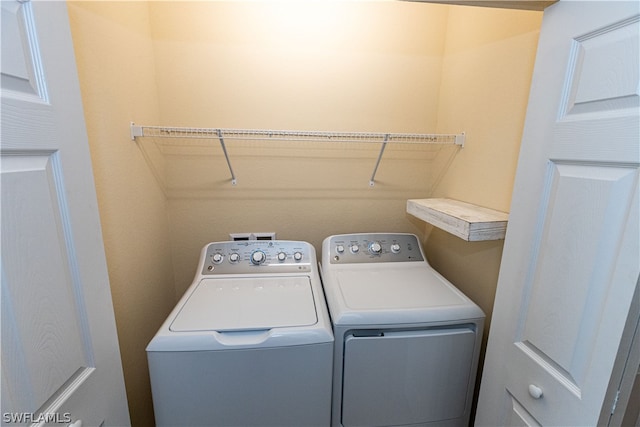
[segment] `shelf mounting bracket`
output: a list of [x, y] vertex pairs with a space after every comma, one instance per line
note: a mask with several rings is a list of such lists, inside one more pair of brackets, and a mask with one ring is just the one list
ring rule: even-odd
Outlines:
[[219, 128], [217, 132], [218, 133], [218, 137], [227, 163], [231, 177], [231, 182], [234, 187], [237, 183], [237, 180], [232, 167], [226, 148], [226, 147], [222, 133], [222, 132]]
[[389, 140], [389, 134], [386, 134], [382, 143], [380, 152], [379, 153], [373, 172], [370, 179], [369, 184], [372, 188], [375, 184], [375, 176], [383, 155], [384, 151]]
[[143, 133], [143, 127], [141, 126], [136, 126], [134, 122], [130, 122], [130, 136], [132, 141], [135, 141], [135, 138], [144, 136]]

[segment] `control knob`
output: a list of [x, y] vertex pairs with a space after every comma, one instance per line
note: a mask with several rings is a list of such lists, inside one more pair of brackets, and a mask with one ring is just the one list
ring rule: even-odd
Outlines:
[[285, 261], [286, 259], [286, 253], [284, 252], [279, 252], [277, 255], [277, 259], [281, 262]]
[[303, 257], [303, 254], [300, 252], [295, 252], [294, 255], [294, 260], [297, 261], [301, 261]]
[[238, 253], [234, 252], [229, 255], [229, 260], [231, 263], [235, 263], [239, 262], [240, 258], [240, 256]]
[[378, 242], [372, 242], [369, 246], [369, 252], [373, 254], [381, 254], [382, 250], [382, 247], [380, 243]]
[[391, 245], [391, 251], [394, 253], [399, 253], [400, 251], [400, 245], [396, 243], [395, 243]]
[[215, 253], [212, 257], [212, 259], [213, 263], [218, 264], [220, 264], [223, 260], [223, 255], [219, 253]]
[[350, 246], [350, 251], [354, 254], [358, 253], [359, 252], [359, 248], [357, 244], [354, 244]]
[[250, 259], [251, 263], [255, 265], [259, 265], [265, 262], [266, 258], [266, 254], [263, 251], [257, 250], [251, 254], [251, 258]]

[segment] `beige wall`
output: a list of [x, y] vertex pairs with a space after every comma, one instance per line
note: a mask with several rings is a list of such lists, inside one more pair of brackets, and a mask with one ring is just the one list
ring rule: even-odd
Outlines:
[[513, 183], [529, 93], [529, 89], [542, 17], [542, 12], [520, 11], [470, 7], [452, 7], [449, 16], [443, 67], [443, 78], [440, 86], [441, 94], [438, 112], [438, 132], [450, 132], [460, 128], [466, 131], [466, 145], [447, 170], [446, 174], [436, 190], [437, 195], [443, 195], [503, 211], [509, 212]]
[[[164, 125], [250, 128], [387, 132], [435, 132], [448, 6], [397, 2], [156, 2], [150, 5], [157, 69], [161, 120]], [[376, 185], [371, 189], [368, 184], [380, 146], [352, 146], [336, 143], [227, 142], [238, 185], [232, 187], [222, 153], [215, 141], [198, 147], [165, 147], [165, 181], [169, 199], [174, 267], [178, 292], [183, 292], [192, 280], [200, 249], [209, 241], [226, 240], [231, 232], [274, 231], [280, 239], [309, 240], [319, 251], [323, 237], [340, 232], [389, 231], [416, 232], [420, 230], [405, 215], [406, 198], [428, 196], [435, 171], [429, 167], [430, 159], [440, 151], [440, 147], [388, 147], [378, 173]]]
[[176, 301], [170, 253], [166, 200], [136, 144], [130, 141], [128, 123], [134, 118], [141, 121], [153, 122], [158, 119], [157, 92], [146, 2], [69, 2], [68, 6], [87, 125], [104, 240], [132, 425], [137, 426], [154, 425], [145, 347]]
[[[412, 232], [423, 236], [431, 263], [478, 302], [490, 315], [503, 242], [467, 243], [425, 225], [405, 212], [406, 199], [433, 195], [454, 198], [508, 211], [541, 14], [402, 2], [103, 2], [71, 2], [70, 13], [92, 152], [131, 413], [135, 426], [152, 420], [144, 347], [192, 279], [200, 250], [208, 241], [227, 240], [230, 232], [275, 231], [281, 239], [307, 240], [319, 251], [324, 237], [337, 233], [373, 231]], [[128, 122], [149, 125], [387, 132], [467, 132], [465, 149], [447, 146], [390, 146], [386, 150], [373, 188], [368, 182], [380, 147], [368, 144], [226, 141], [238, 184], [232, 187], [224, 158], [216, 141], [128, 141]]]
[[448, 7], [397, 2], [279, 1], [265, 2], [152, 2], [151, 7], [162, 120], [178, 126], [232, 127], [243, 128], [379, 131], [434, 131]]

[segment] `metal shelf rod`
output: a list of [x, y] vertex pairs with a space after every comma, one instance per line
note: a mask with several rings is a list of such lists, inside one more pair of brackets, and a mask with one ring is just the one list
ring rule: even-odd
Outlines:
[[378, 167], [382, 158], [384, 151], [388, 142], [389, 136], [387, 135], [382, 143], [381, 148], [369, 182], [370, 187], [375, 185], [375, 176], [377, 172]]
[[219, 131], [218, 134], [219, 140], [228, 166], [232, 181], [232, 185], [236, 185], [237, 184], [237, 180], [232, 167], [231, 164], [226, 148], [223, 135], [221, 131]]

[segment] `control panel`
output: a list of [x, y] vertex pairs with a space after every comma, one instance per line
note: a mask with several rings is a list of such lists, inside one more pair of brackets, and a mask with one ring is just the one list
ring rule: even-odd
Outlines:
[[353, 234], [332, 236], [329, 245], [331, 254], [330, 261], [332, 264], [339, 263], [368, 263], [391, 262], [424, 261], [419, 242], [416, 236], [411, 234], [378, 233], [369, 233], [367, 234]]
[[246, 274], [255, 273], [266, 274], [270, 273], [303, 272], [311, 271], [311, 266], [315, 261], [314, 253], [309, 243], [297, 241], [274, 241], [235, 241], [210, 243], [207, 247], [202, 271], [202, 275], [223, 274]]

